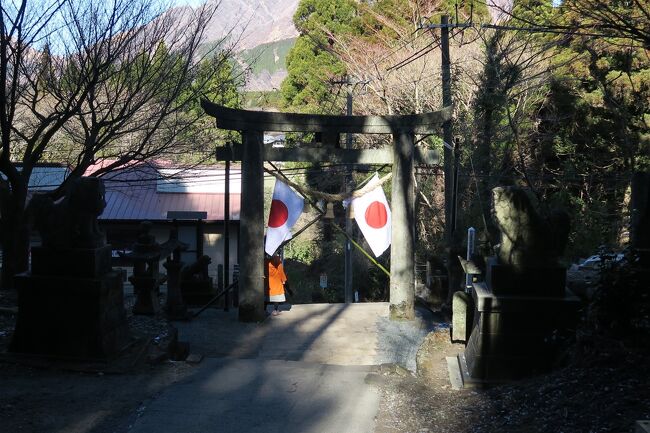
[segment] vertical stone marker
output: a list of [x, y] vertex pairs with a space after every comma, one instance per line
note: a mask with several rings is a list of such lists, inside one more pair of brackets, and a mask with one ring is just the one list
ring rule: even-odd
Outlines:
[[454, 293], [452, 300], [452, 331], [451, 338], [453, 342], [465, 342], [468, 340], [472, 325], [473, 309], [473, 303], [470, 295], [462, 291], [458, 291]]

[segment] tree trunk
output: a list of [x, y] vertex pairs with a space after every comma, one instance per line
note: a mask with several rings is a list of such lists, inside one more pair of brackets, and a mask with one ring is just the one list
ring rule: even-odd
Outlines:
[[5, 289], [9, 289], [14, 287], [14, 276], [19, 273], [24, 272], [28, 270], [29, 245], [30, 233], [25, 210], [26, 194], [27, 190], [26, 185], [21, 185], [3, 197], [2, 210], [2, 225], [0, 228], [0, 237], [2, 244], [2, 277], [0, 283], [0, 288]]

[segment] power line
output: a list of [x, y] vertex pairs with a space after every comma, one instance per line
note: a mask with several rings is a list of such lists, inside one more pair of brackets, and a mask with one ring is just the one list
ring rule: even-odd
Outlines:
[[[400, 69], [405, 66], [415, 61], [441, 46], [441, 40], [435, 35], [435, 37], [433, 41], [425, 47], [421, 49], [407, 58], [408, 59], [403, 60], [387, 69], [387, 71], [396, 70]], [[453, 38], [463, 31], [462, 25], [458, 25], [459, 29], [454, 33], [450, 34], [449, 38]], [[435, 47], [431, 45], [436, 44]], [[421, 29], [421, 27], [418, 28]]]
[[417, 60], [432, 51], [439, 47], [440, 47], [440, 42], [438, 39], [434, 39], [433, 41], [424, 47], [412, 54], [410, 56], [387, 69], [387, 72], [400, 69], [405, 66]]
[[520, 31], [532, 33], [544, 33], [568, 35], [586, 36], [595, 37], [619, 37], [613, 34], [589, 32], [578, 31], [571, 27], [563, 26], [517, 26], [490, 24], [476, 24], [469, 22], [471, 23], [428, 24], [426, 25], [420, 25], [417, 29], [427, 30], [441, 28], [455, 28], [466, 29], [470, 28], [476, 30], [490, 29], [512, 31]]
[[[478, 23], [473, 23], [471, 17], [469, 22], [462, 23], [458, 22], [454, 23], [438, 24], [420, 24], [417, 30], [429, 30], [446, 28], [449, 29], [456, 29], [458, 30], [449, 37], [452, 38], [459, 34], [464, 34], [464, 30], [471, 29], [478, 31], [487, 29], [509, 31], [519, 31], [531, 33], [541, 33], [577, 36], [599, 37], [614, 38], [621, 36], [602, 32], [587, 32], [578, 30], [574, 27], [564, 26], [519, 26]], [[426, 46], [412, 54], [407, 58], [388, 68], [387, 71], [400, 69], [427, 54], [441, 45], [437, 38]], [[405, 43], [402, 47], [406, 46]]]

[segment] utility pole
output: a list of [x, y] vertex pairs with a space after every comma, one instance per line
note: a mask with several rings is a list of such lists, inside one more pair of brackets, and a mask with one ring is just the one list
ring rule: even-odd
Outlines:
[[[459, 275], [454, 271], [455, 267], [451, 265], [457, 260], [454, 250], [454, 237], [456, 213], [455, 203], [456, 197], [455, 189], [457, 185], [456, 180], [457, 174], [455, 168], [457, 150], [457, 143], [453, 143], [453, 135], [452, 120], [443, 123], [444, 165], [445, 211], [445, 228], [444, 232], [446, 248], [446, 258], [449, 284], [447, 302], [451, 302], [451, 297], [460, 285]], [[448, 107], [452, 106], [451, 78], [451, 65], [449, 47], [449, 19], [448, 15], [442, 15], [440, 27], [441, 31], [442, 77], [442, 84], [443, 106]]]
[[[452, 121], [448, 120], [443, 125], [444, 155], [444, 177], [445, 199], [445, 229], [444, 231], [447, 248], [451, 249], [453, 234], [453, 203], [454, 173], [453, 162], [454, 162]], [[442, 87], [443, 107], [447, 107], [452, 105], [451, 81], [451, 66], [449, 48], [449, 37], [448, 16], [444, 14], [441, 18], [441, 27], [442, 79]]]
[[[345, 260], [344, 283], [344, 297], [345, 303], [350, 303], [354, 302], [353, 278], [352, 242], [351, 241], [353, 233], [353, 225], [350, 217], [349, 219], [351, 207], [348, 207], [348, 212], [345, 219], [345, 229], [346, 237], [344, 262]], [[334, 81], [333, 84], [344, 84], [347, 86], [346, 109], [346, 114], [352, 117], [353, 109], [353, 86], [357, 84], [366, 84], [368, 81], [352, 81], [347, 75], [344, 80]], [[346, 193], [350, 194], [352, 190], [352, 169], [348, 165], [346, 172], [344, 183], [344, 188]], [[346, 149], [352, 149], [352, 133], [346, 133]]]

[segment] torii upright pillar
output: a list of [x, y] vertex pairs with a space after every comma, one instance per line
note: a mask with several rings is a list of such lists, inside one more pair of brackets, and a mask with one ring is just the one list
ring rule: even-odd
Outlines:
[[263, 267], [264, 259], [264, 223], [263, 146], [263, 131], [251, 130], [244, 130], [243, 135], [243, 149], [241, 183], [240, 236], [239, 265], [240, 263], [239, 292], [239, 320], [246, 322], [257, 322], [265, 319], [264, 302], [264, 271]]
[[392, 193], [391, 198], [392, 238], [390, 276], [390, 319], [395, 320], [414, 320], [414, 276], [415, 259], [414, 250], [415, 234], [413, 165], [414, 143], [414, 134], [406, 131], [395, 131], [393, 137]]

